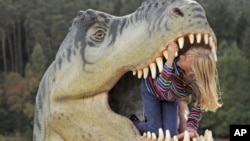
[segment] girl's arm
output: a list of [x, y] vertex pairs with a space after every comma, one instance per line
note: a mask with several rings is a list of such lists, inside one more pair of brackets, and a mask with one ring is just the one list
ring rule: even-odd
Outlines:
[[195, 131], [197, 130], [199, 125], [199, 121], [200, 121], [202, 117], [202, 113], [200, 112], [202, 112], [201, 108], [197, 106], [193, 106], [190, 111], [190, 112], [188, 116], [187, 125], [187, 129], [195, 130]]
[[178, 111], [179, 123], [179, 127], [178, 131], [181, 133], [185, 131], [186, 129], [187, 118], [186, 115], [187, 111], [189, 113], [188, 107], [187, 106], [187, 102], [181, 99], [179, 102], [178, 106], [179, 110]]
[[[189, 132], [188, 133], [190, 137], [190, 138], [194, 138], [199, 136], [198, 131], [197, 133], [198, 125], [199, 121], [200, 121], [202, 116], [201, 113], [201, 109], [198, 107], [193, 107], [190, 112], [188, 116], [188, 118], [186, 128], [185, 130]], [[181, 133], [177, 135], [177, 137], [180, 141], [181, 140], [184, 138], [184, 131], [181, 131], [183, 132], [179, 132]]]
[[149, 79], [150, 85], [151, 85], [153, 89], [153, 93], [158, 97], [162, 99], [162, 98], [171, 101], [173, 97], [174, 96], [168, 95], [168, 90], [170, 89], [172, 82], [173, 69], [173, 65], [175, 57], [175, 53], [178, 51], [178, 47], [176, 43], [172, 42], [173, 43], [170, 43], [167, 49], [168, 56], [167, 60], [164, 65], [163, 68], [163, 70], [159, 76], [156, 80], [154, 80], [151, 78]]
[[179, 49], [177, 44], [175, 42], [171, 42], [168, 46], [167, 50], [168, 56], [167, 60], [165, 64], [170, 67], [173, 67], [174, 60], [176, 56], [175, 56]]

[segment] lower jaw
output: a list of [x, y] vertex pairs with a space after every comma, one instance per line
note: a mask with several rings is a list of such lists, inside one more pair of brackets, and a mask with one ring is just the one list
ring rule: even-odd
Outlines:
[[[108, 100], [108, 93], [104, 92], [106, 93], [101, 93], [96, 95], [92, 98], [91, 99], [95, 101], [94, 103], [102, 105], [95, 108], [102, 107], [100, 111], [99, 109], [96, 116], [100, 116], [100, 118], [105, 118], [100, 121], [104, 123], [104, 126], [100, 127], [99, 126], [100, 130], [110, 130], [109, 133], [110, 134], [113, 136], [115, 136], [114, 141], [120, 140], [120, 139], [123, 140], [126, 138], [132, 141], [140, 141], [141, 137], [141, 135], [140, 133], [136, 127], [130, 119], [124, 116], [118, 114], [113, 111], [112, 110], [109, 105]], [[119, 139], [117, 137], [119, 133]], [[107, 127], [108, 127], [108, 129], [104, 129]], [[114, 128], [109, 128], [112, 127]], [[109, 135], [104, 135], [107, 136]], [[113, 140], [108, 140], [111, 141]]]

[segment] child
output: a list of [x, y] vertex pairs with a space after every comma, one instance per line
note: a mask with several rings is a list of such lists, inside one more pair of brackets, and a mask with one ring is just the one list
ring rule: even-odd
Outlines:
[[[163, 128], [164, 131], [168, 129], [170, 132], [171, 136], [178, 134], [177, 129], [178, 103], [181, 98], [187, 97], [191, 95], [193, 97], [192, 106], [188, 115], [188, 119], [186, 125], [186, 129], [192, 137], [197, 136], [198, 123], [201, 119], [201, 110], [210, 111], [216, 111], [216, 109], [222, 105], [219, 102], [218, 92], [217, 85], [217, 71], [215, 61], [211, 49], [208, 49], [200, 47], [192, 47], [185, 53], [176, 58], [174, 53], [178, 51], [178, 47], [176, 43], [170, 43], [167, 49], [168, 55], [168, 59], [164, 65], [163, 70], [159, 76], [155, 80], [149, 77], [141, 82], [141, 94], [147, 120], [146, 122], [139, 121], [134, 115], [130, 118], [141, 133], [147, 132], [148, 131], [152, 132], [157, 133], [159, 128]], [[181, 138], [184, 135], [180, 133], [179, 137]]]

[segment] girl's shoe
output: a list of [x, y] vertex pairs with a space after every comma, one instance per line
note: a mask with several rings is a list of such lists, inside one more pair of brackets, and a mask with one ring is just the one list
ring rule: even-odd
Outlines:
[[139, 118], [136, 116], [132, 114], [132, 115], [129, 116], [129, 119], [132, 121], [139, 121]]

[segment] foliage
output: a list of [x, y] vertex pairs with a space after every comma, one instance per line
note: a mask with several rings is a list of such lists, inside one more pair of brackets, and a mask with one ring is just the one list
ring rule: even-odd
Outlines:
[[20, 132], [24, 130], [26, 128], [27, 120], [23, 112], [22, 112], [25, 102], [24, 92], [26, 84], [25, 80], [23, 78], [20, 74], [16, 73], [10, 73], [8, 74], [3, 76], [4, 83], [1, 83], [2, 93], [0, 93], [1, 97], [0, 107], [0, 121], [1, 119], [0, 126], [1, 126], [0, 131], [1, 133], [8, 134], [12, 132]]

